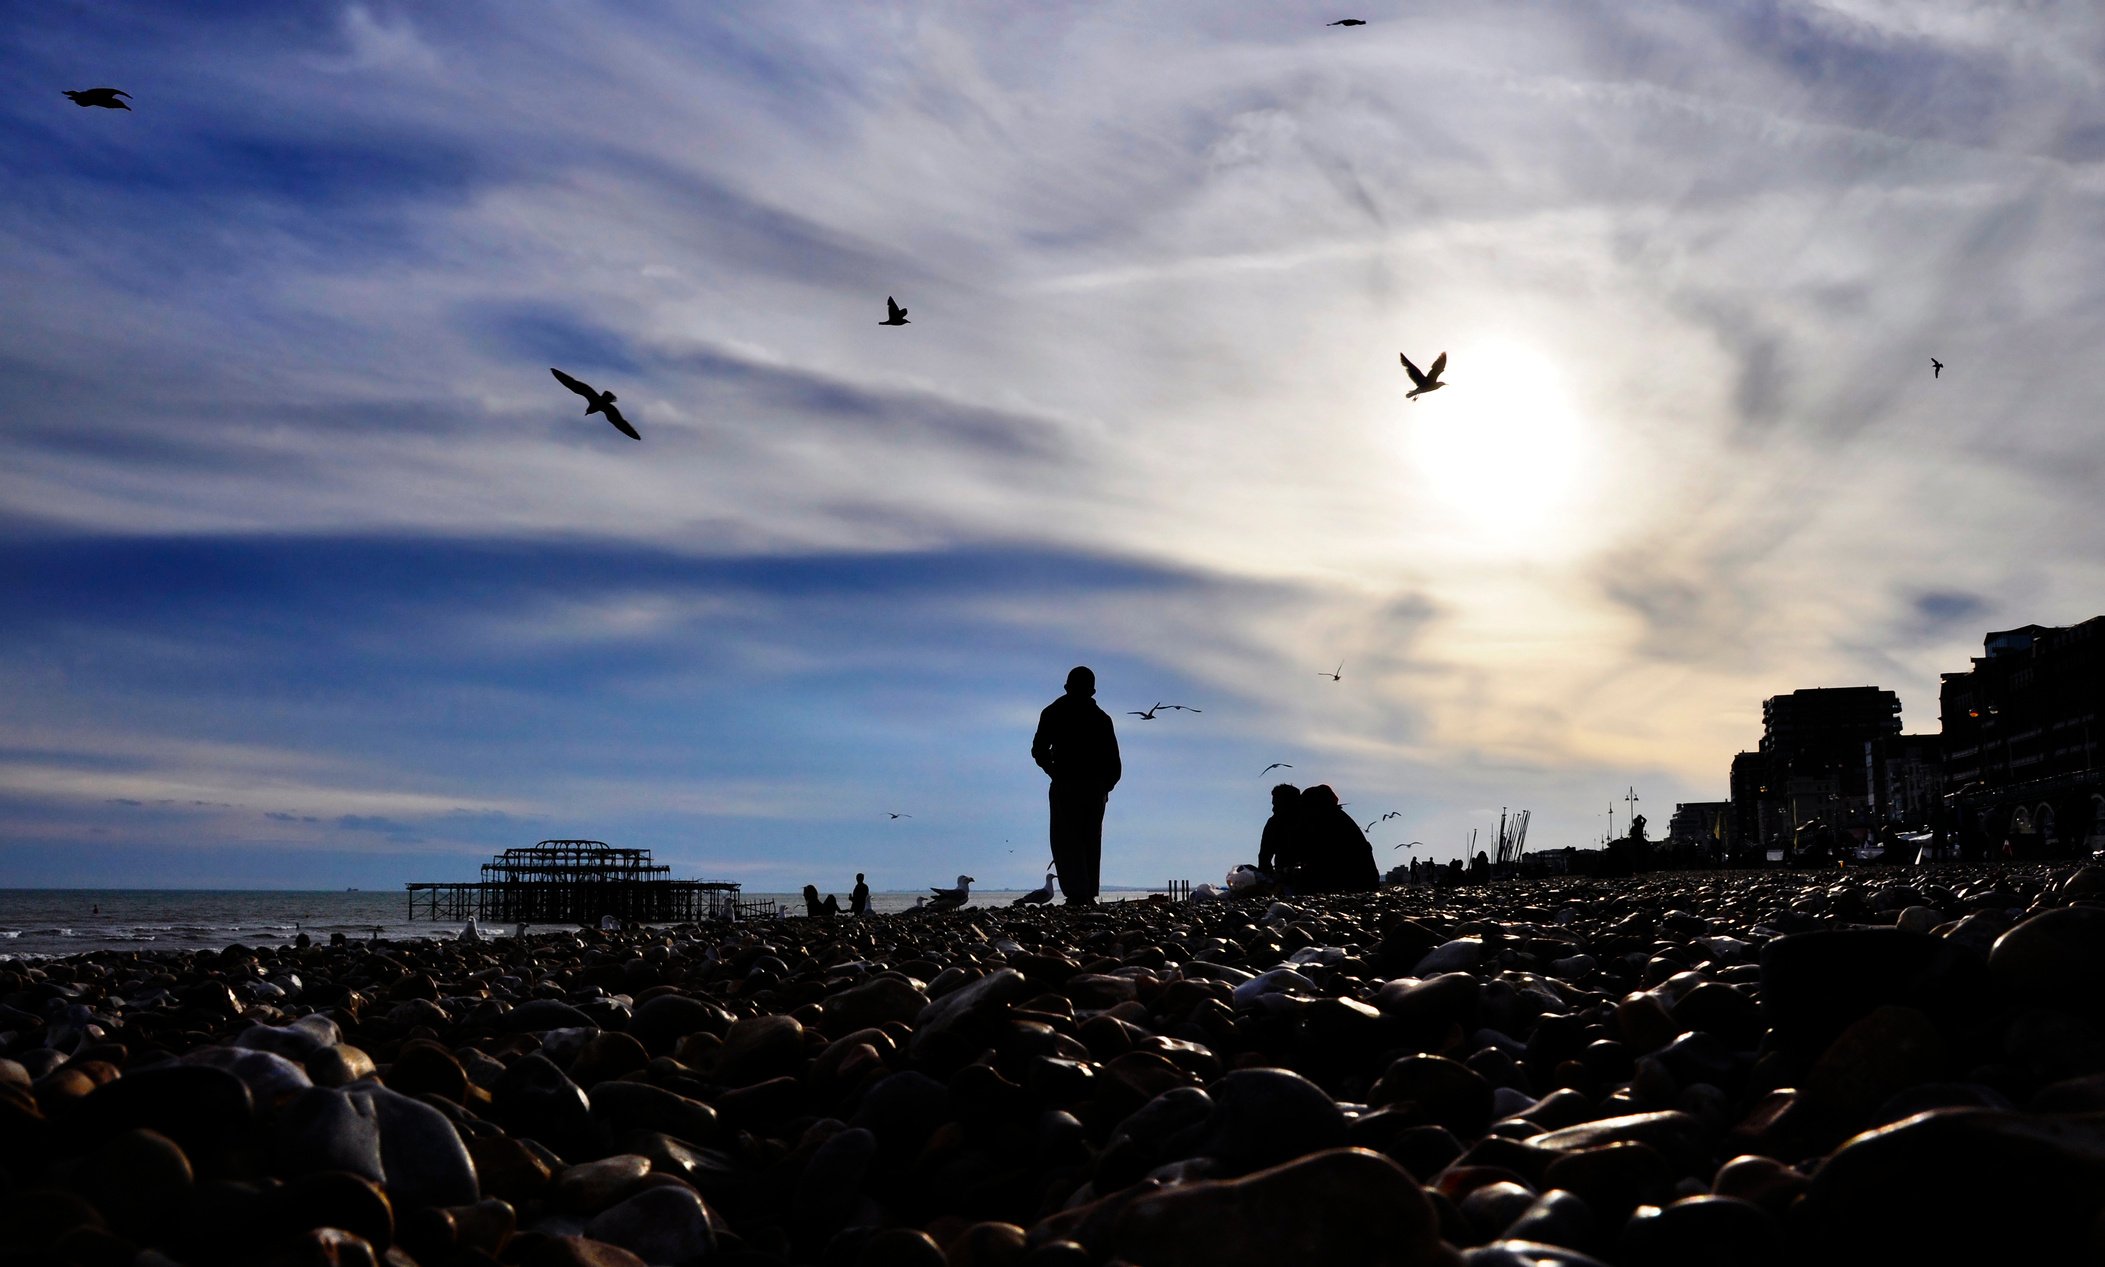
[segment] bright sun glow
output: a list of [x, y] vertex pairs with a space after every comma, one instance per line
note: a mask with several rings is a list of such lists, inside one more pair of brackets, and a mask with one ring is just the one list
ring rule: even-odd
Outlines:
[[1585, 536], [1572, 521], [1586, 466], [1585, 425], [1573, 407], [1557, 366], [1531, 349], [1514, 344], [1484, 344], [1453, 357], [1441, 380], [1449, 386], [1399, 407], [1405, 458], [1425, 495], [1441, 506], [1458, 539], [1476, 548], [1501, 553], [1540, 549], [1562, 554]]

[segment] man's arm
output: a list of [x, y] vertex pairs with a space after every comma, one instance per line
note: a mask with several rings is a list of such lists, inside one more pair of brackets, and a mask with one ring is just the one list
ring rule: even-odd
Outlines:
[[1054, 773], [1055, 754], [1049, 733], [1052, 729], [1049, 715], [1052, 709], [1048, 708], [1042, 712], [1033, 740], [1031, 753], [1034, 761], [1049, 776]]

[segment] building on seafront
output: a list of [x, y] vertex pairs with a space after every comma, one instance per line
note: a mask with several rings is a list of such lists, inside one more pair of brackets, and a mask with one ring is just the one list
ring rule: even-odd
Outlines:
[[1667, 839], [1676, 846], [1689, 846], [1721, 852], [1724, 846], [1737, 838], [1732, 828], [1733, 805], [1731, 801], [1678, 802], [1669, 823]]
[[1803, 824], [1817, 821], [1837, 830], [1862, 830], [1872, 825], [1875, 796], [1865, 757], [1865, 744], [1901, 733], [1901, 704], [1895, 692], [1874, 686], [1805, 688], [1763, 700], [1763, 736], [1745, 775], [1754, 779], [1752, 817], [1758, 833], [1752, 840], [1765, 846], [1778, 841]]
[[1941, 674], [1940, 696], [1946, 815], [1963, 854], [2010, 852], [2018, 857], [2092, 851], [2105, 843], [2105, 784], [2098, 763], [2105, 754], [2105, 732], [2097, 724], [2105, 694], [2105, 615], [2066, 627], [2031, 625], [1988, 633], [1969, 671]]

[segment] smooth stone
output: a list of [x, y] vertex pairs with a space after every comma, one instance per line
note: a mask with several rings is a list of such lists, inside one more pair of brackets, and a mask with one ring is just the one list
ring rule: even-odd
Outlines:
[[1371, 1267], [1451, 1267], [1460, 1258], [1439, 1239], [1437, 1217], [1422, 1189], [1399, 1165], [1372, 1151], [1340, 1148], [1310, 1155], [1236, 1179], [1195, 1181], [1162, 1188], [1136, 1197], [1118, 1218], [1111, 1240], [1115, 1255], [1140, 1267], [1218, 1267], [1223, 1264], [1282, 1263], [1351, 1263]]
[[587, 1089], [595, 1088], [602, 1082], [645, 1069], [649, 1065], [650, 1056], [643, 1044], [627, 1033], [601, 1030], [588, 1039], [566, 1071], [572, 1081]]
[[907, 1162], [919, 1153], [930, 1136], [952, 1116], [951, 1097], [946, 1085], [917, 1070], [906, 1070], [886, 1076], [869, 1087], [849, 1124], [868, 1129], [878, 1141], [879, 1151], [886, 1164]]
[[1944, 912], [1925, 905], [1909, 905], [1898, 912], [1894, 926], [1901, 931], [1913, 933], [1928, 934], [1945, 922]]
[[966, 1041], [968, 1029], [976, 1019], [984, 1021], [988, 1016], [1030, 996], [1032, 987], [1016, 969], [1004, 967], [932, 1000], [915, 1019], [909, 1049], [916, 1058], [927, 1060], [947, 1047], [955, 1051]]
[[730, 1026], [708, 1072], [717, 1080], [730, 1087], [741, 1087], [799, 1070], [805, 1049], [803, 1025], [792, 1016], [777, 1013], [741, 1018]]
[[1491, 1084], [1475, 1070], [1445, 1056], [1421, 1054], [1401, 1057], [1390, 1064], [1369, 1093], [1369, 1103], [1390, 1106], [1407, 1113], [1413, 1122], [1444, 1126], [1463, 1139], [1483, 1135], [1492, 1120], [1494, 1093]]
[[[0, 1196], [0, 1251], [9, 1246], [32, 1250], [43, 1249], [75, 1227], [104, 1227], [103, 1217], [85, 1197], [61, 1188], [37, 1186], [20, 1188]], [[51, 1262], [50, 1258], [30, 1257], [30, 1263]]]
[[482, 1196], [474, 1162], [452, 1123], [436, 1108], [371, 1081], [352, 1085], [344, 1094], [368, 1105], [379, 1130], [381, 1164], [388, 1190], [395, 1200], [411, 1206], [473, 1204]]
[[1544, 1188], [1564, 1188], [1581, 1196], [1603, 1221], [1612, 1225], [1640, 1204], [1672, 1200], [1674, 1183], [1685, 1172], [1657, 1150], [1642, 1142], [1617, 1142], [1588, 1147], [1560, 1155], [1543, 1169]]
[[631, 1195], [651, 1171], [651, 1163], [646, 1157], [634, 1154], [617, 1154], [613, 1156], [571, 1165], [556, 1176], [549, 1193], [549, 1202], [559, 1209], [585, 1215], [594, 1215]]
[[1592, 1209], [1582, 1197], [1565, 1189], [1552, 1189], [1542, 1193], [1506, 1227], [1500, 1239], [1551, 1244], [1571, 1248], [1581, 1248], [1594, 1242], [1597, 1234], [1597, 1221]]
[[646, 1260], [623, 1248], [581, 1236], [557, 1235], [528, 1231], [516, 1234], [507, 1246], [505, 1262], [511, 1267], [652, 1267]]
[[376, 1075], [377, 1067], [369, 1055], [358, 1047], [338, 1043], [318, 1050], [305, 1057], [303, 1064], [305, 1071], [314, 1085], [324, 1087], [341, 1087]]
[[528, 1032], [537, 1034], [564, 1028], [599, 1028], [590, 1016], [572, 1005], [553, 999], [534, 999], [517, 1005], [498, 1019], [499, 1028], [512, 1033]]
[[143, 1069], [102, 1086], [79, 1102], [67, 1116], [66, 1127], [77, 1138], [96, 1143], [130, 1127], [152, 1129], [174, 1140], [194, 1164], [218, 1158], [232, 1142], [247, 1135], [254, 1124], [254, 1104], [246, 1084], [232, 1074], [210, 1066], [170, 1064]]
[[1425, 1031], [1451, 1024], [1467, 1027], [1474, 1019], [1482, 984], [1470, 973], [1454, 972], [1422, 980], [1403, 979], [1389, 981], [1376, 993], [1376, 1006], [1383, 1013], [1416, 1030]]
[[684, 1037], [697, 1033], [710, 1033], [720, 1037], [729, 1027], [731, 1019], [723, 1009], [709, 1002], [680, 994], [665, 994], [646, 999], [637, 1005], [626, 1031], [654, 1055], [668, 1055]]
[[1477, 1233], [1476, 1241], [1488, 1241], [1501, 1237], [1514, 1222], [1536, 1204], [1539, 1196], [1521, 1183], [1508, 1180], [1497, 1180], [1474, 1187], [1457, 1202], [1459, 1211]]
[[621, 1080], [601, 1083], [592, 1089], [590, 1096], [590, 1114], [612, 1132], [639, 1129], [657, 1130], [694, 1144], [716, 1144], [724, 1133], [717, 1111], [708, 1104], [645, 1082]]
[[1711, 1132], [1694, 1116], [1677, 1110], [1664, 1110], [1604, 1118], [1575, 1125], [1534, 1137], [1530, 1142], [1536, 1148], [1565, 1152], [1619, 1143], [1641, 1143], [1658, 1150], [1662, 1155], [1693, 1167], [1706, 1163]]
[[1018, 1267], [1027, 1252], [1027, 1234], [1024, 1228], [1016, 1224], [997, 1221], [981, 1221], [950, 1237], [943, 1246], [948, 1267]]
[[312, 1088], [280, 1110], [274, 1130], [273, 1154], [279, 1168], [289, 1174], [343, 1171], [377, 1183], [384, 1182], [380, 1129], [376, 1108], [369, 1099], [354, 1098], [346, 1089]]
[[1619, 1261], [1631, 1267], [1679, 1267], [1696, 1261], [1721, 1267], [1768, 1267], [1783, 1257], [1783, 1239], [1777, 1221], [1757, 1204], [1726, 1196], [1706, 1195], [1680, 1199], [1664, 1207], [1640, 1206], [1625, 1223], [1620, 1239]]
[[521, 1141], [507, 1136], [497, 1135], [467, 1140], [465, 1145], [475, 1165], [479, 1186], [488, 1195], [508, 1202], [516, 1206], [540, 1197], [551, 1182], [554, 1171], [540, 1155]]
[[1788, 1050], [1812, 1056], [1825, 1049], [1850, 1024], [1884, 1003], [1916, 1006], [1934, 1012], [1939, 1005], [1955, 1007], [1974, 971], [1966, 952], [1945, 939], [1919, 937], [1886, 928], [1844, 928], [1801, 932], [1771, 939], [1762, 950], [1761, 1011], [1777, 1042]]
[[1722, 1164], [1710, 1187], [1716, 1195], [1733, 1197], [1752, 1202], [1780, 1218], [1807, 1185], [1806, 1177], [1794, 1169], [1770, 1157], [1748, 1154], [1735, 1157]]
[[599, 1212], [584, 1227], [585, 1236], [627, 1249], [652, 1264], [682, 1264], [714, 1253], [717, 1243], [709, 1213], [701, 1197], [683, 1184], [667, 1184], [646, 1188]]
[[515, 1134], [535, 1139], [566, 1159], [587, 1157], [596, 1152], [603, 1135], [591, 1117], [588, 1097], [556, 1065], [536, 1052], [519, 1057], [491, 1087], [491, 1115]]
[[898, 977], [877, 977], [826, 996], [820, 1003], [828, 1035], [842, 1034], [863, 1028], [880, 1028], [888, 1022], [912, 1024], [930, 1002], [926, 990]]
[[1888, 1005], [1877, 1008], [1848, 1026], [1816, 1061], [1801, 1085], [1801, 1098], [1808, 1110], [1827, 1119], [1845, 1133], [1865, 1124], [1883, 1103], [1911, 1086], [1939, 1081], [1946, 1075], [1948, 1064], [1945, 1041], [1935, 1025], [1918, 1009]]
[[1168, 1141], [1168, 1149], [1177, 1155], [1216, 1158], [1229, 1173], [1254, 1170], [1304, 1155], [1343, 1147], [1348, 1143], [1345, 1116], [1330, 1095], [1302, 1075], [1286, 1069], [1254, 1068], [1229, 1072], [1205, 1088], [1214, 1105], [1207, 1119]]
[[1484, 941], [1479, 937], [1464, 937], [1451, 940], [1436, 947], [1420, 959], [1412, 970], [1412, 975], [1423, 978], [1439, 974], [1472, 969], [1482, 962], [1484, 955]]
[[280, 1187], [265, 1192], [260, 1203], [263, 1223], [296, 1233], [318, 1228], [340, 1228], [380, 1248], [393, 1243], [394, 1219], [391, 1203], [382, 1187], [366, 1178], [341, 1171], [325, 1171], [295, 1177]]
[[1319, 987], [1312, 980], [1293, 968], [1282, 967], [1269, 970], [1231, 988], [1231, 1002], [1238, 1007], [1254, 1006], [1261, 997], [1272, 995], [1282, 995], [1296, 997], [1310, 997], [1320, 993]]
[[1508, 1239], [1466, 1251], [1462, 1256], [1463, 1267], [1608, 1267], [1601, 1260], [1576, 1250], [1557, 1244]]
[[875, 1233], [866, 1240], [854, 1262], [856, 1267], [947, 1267], [947, 1261], [939, 1244], [925, 1232], [918, 1229], [893, 1227]]
[[878, 1155], [878, 1137], [863, 1127], [847, 1127], [836, 1132], [816, 1149], [793, 1185], [788, 1208], [792, 1226], [806, 1239], [817, 1239], [822, 1243], [846, 1225], [861, 1205], [864, 1186]]
[[302, 1067], [286, 1057], [264, 1050], [214, 1046], [207, 1046], [184, 1054], [176, 1058], [176, 1063], [207, 1066], [224, 1070], [241, 1080], [249, 1089], [256, 1105], [275, 1105], [301, 1095], [313, 1088], [313, 1081]]
[[121, 1133], [95, 1150], [81, 1176], [81, 1187], [115, 1230], [138, 1241], [157, 1237], [188, 1203], [196, 1179], [190, 1162], [178, 1144], [166, 1136], [150, 1130], [136, 1129]]
[[1790, 1237], [1812, 1263], [1915, 1262], [2045, 1263], [2093, 1261], [2097, 1249], [2094, 1232], [2105, 1213], [2105, 1114], [2036, 1116], [1982, 1109], [1940, 1109], [1853, 1137], [1825, 1160], [1791, 1213]]
[[425, 1040], [413, 1040], [404, 1044], [395, 1059], [382, 1074], [382, 1080], [391, 1088], [408, 1095], [432, 1094], [457, 1103], [466, 1103], [469, 1077], [460, 1058], [439, 1044]]
[[321, 1050], [342, 1042], [342, 1035], [334, 1021], [316, 1012], [284, 1026], [254, 1025], [234, 1037], [232, 1046], [270, 1052], [300, 1062]]
[[2100, 964], [2105, 962], [2105, 907], [2069, 906], [2049, 909], [2027, 917], [1997, 938], [1990, 952], [1988, 968], [1998, 987], [2019, 998], [2042, 1001], [2069, 1008], [2098, 1008], [2105, 997], [2101, 989]]

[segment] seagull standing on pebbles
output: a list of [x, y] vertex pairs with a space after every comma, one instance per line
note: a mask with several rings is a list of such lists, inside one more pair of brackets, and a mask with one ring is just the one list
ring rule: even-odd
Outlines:
[[962, 906], [969, 898], [969, 885], [975, 881], [973, 877], [960, 874], [957, 879], [957, 887], [950, 889], [931, 887], [932, 896], [927, 903], [927, 909], [937, 911], [951, 910]]
[[1023, 894], [1012, 901], [1011, 905], [1040, 905], [1049, 903], [1054, 895], [1055, 880], [1053, 867], [1049, 867], [1043, 887]]

